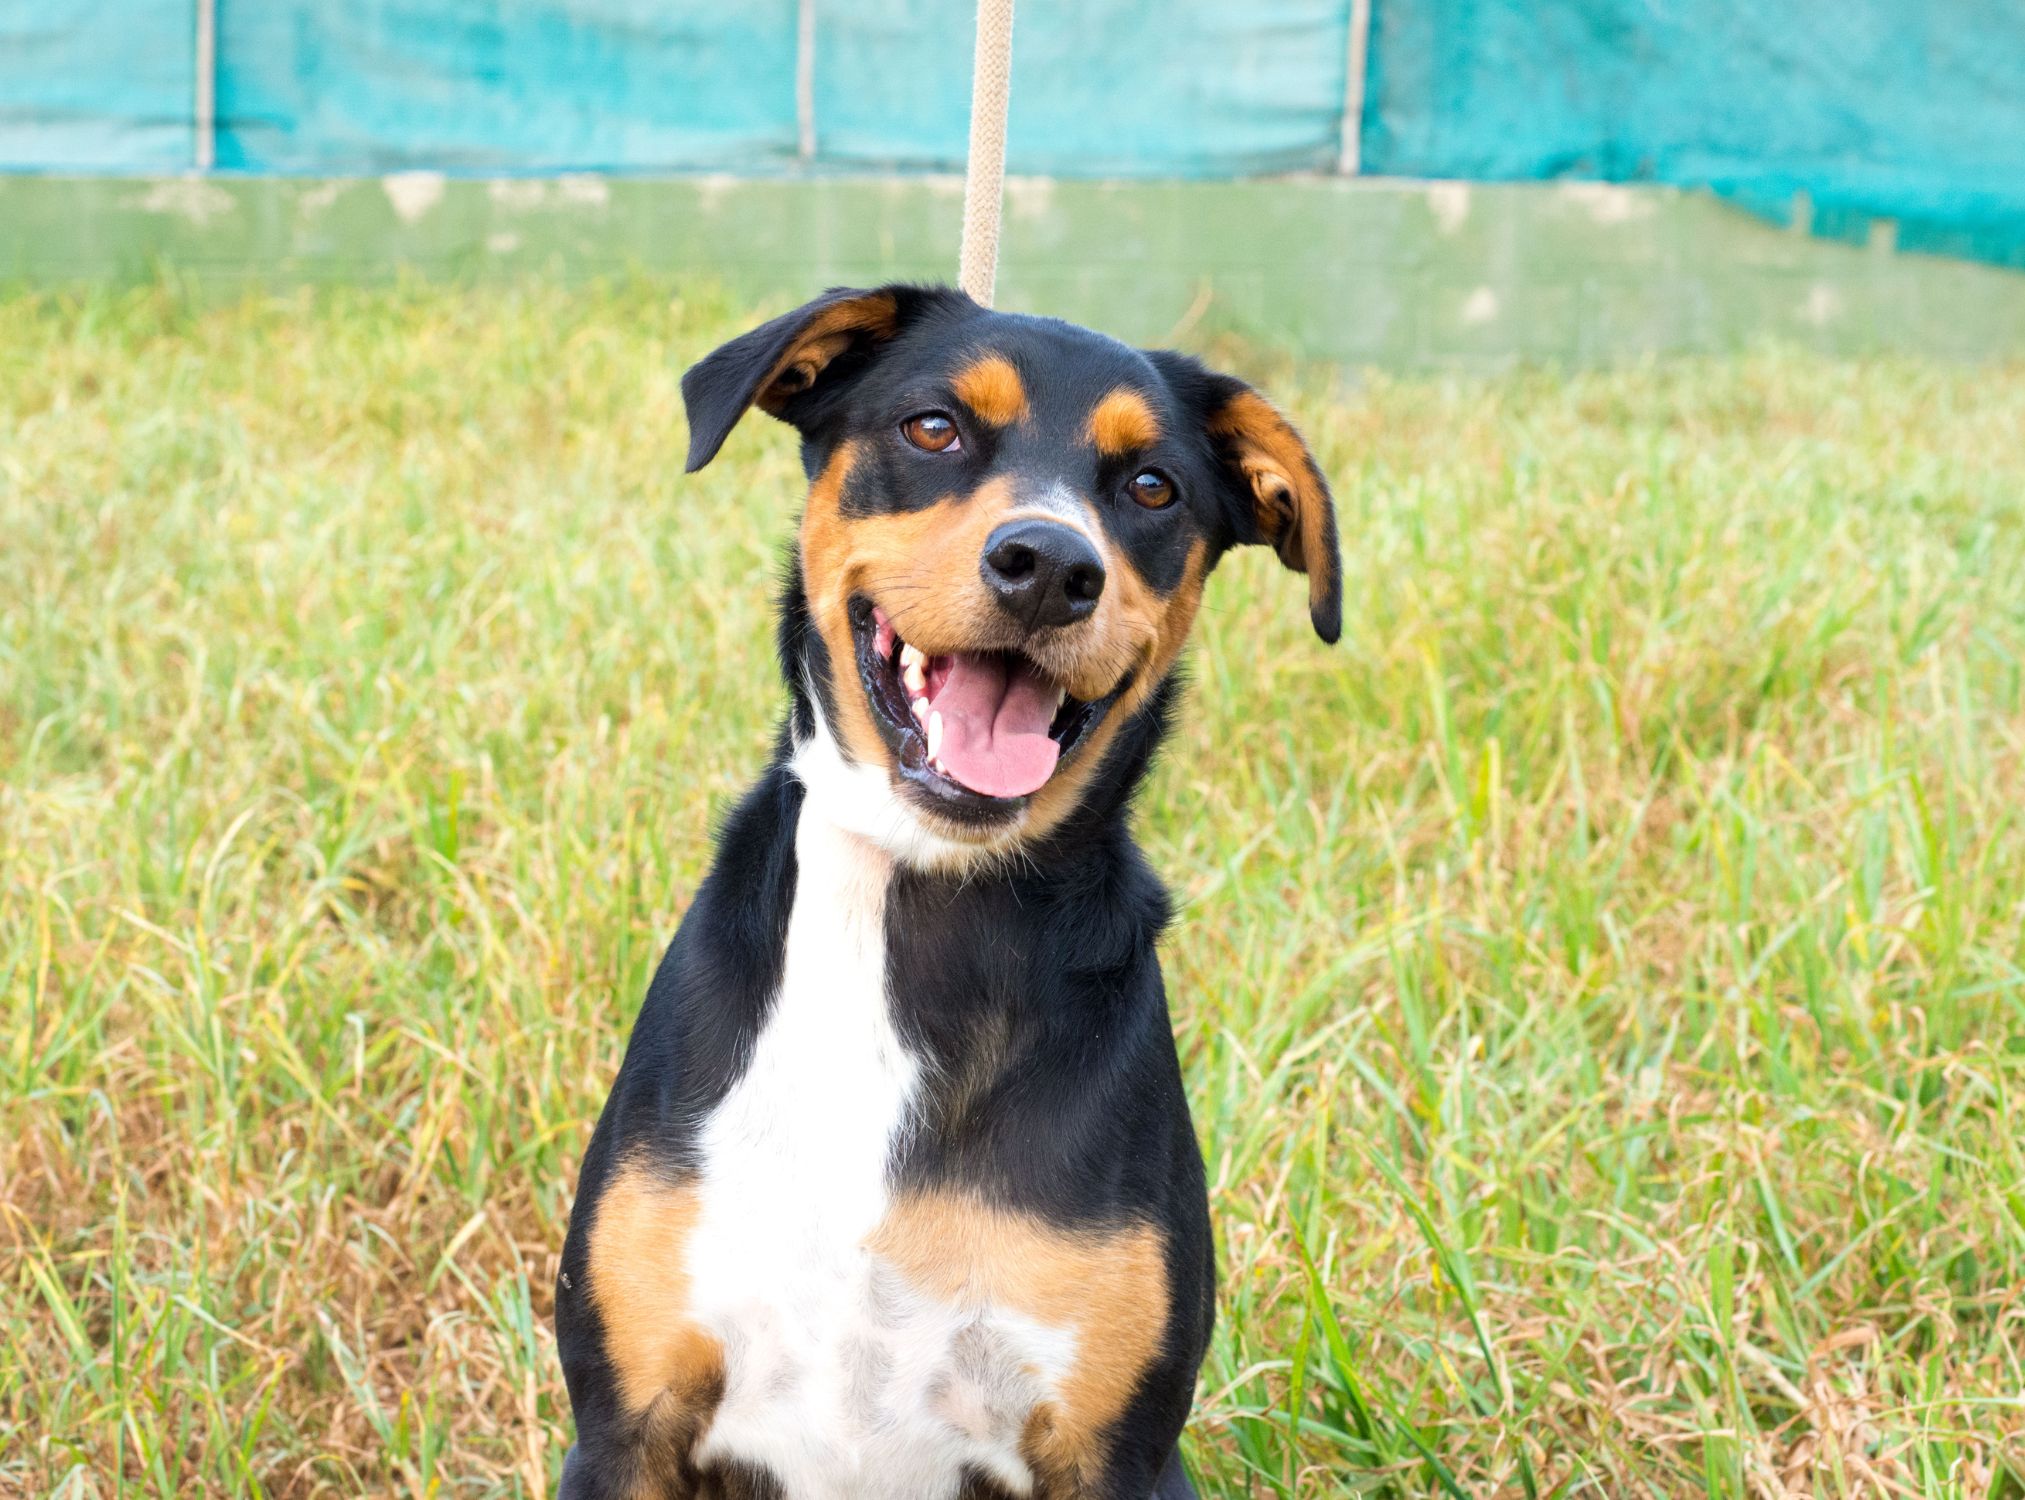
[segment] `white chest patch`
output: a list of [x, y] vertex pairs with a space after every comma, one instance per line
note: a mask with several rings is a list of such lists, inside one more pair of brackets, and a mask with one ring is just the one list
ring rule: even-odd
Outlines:
[[1017, 1494], [1033, 1486], [1018, 1440], [1035, 1402], [1052, 1397], [1074, 1358], [1074, 1334], [1003, 1309], [946, 1303], [920, 1291], [865, 1245], [889, 1209], [888, 1164], [910, 1125], [922, 1068], [891, 1025], [883, 919], [892, 858], [832, 813], [815, 777], [802, 778], [809, 787], [796, 836], [798, 871], [781, 987], [745, 1072], [701, 1128], [700, 1210], [688, 1246], [691, 1317], [725, 1349], [723, 1397], [695, 1452], [700, 1463], [737, 1460], [772, 1472], [790, 1500], [954, 1500], [967, 1470], [988, 1474]]

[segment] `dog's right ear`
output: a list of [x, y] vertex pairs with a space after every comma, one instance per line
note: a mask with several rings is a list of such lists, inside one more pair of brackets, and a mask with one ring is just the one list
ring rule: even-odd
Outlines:
[[693, 473], [710, 461], [747, 408], [756, 404], [771, 415], [791, 420], [790, 404], [813, 389], [826, 368], [845, 352], [886, 342], [898, 333], [915, 288], [889, 287], [876, 290], [833, 289], [793, 312], [782, 315], [716, 349], [684, 375], [681, 385], [690, 431], [686, 470]]

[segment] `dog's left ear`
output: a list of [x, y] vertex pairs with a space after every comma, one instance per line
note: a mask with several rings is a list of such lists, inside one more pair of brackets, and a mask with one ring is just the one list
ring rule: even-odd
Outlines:
[[1325, 643], [1336, 643], [1341, 631], [1341, 566], [1336, 521], [1330, 490], [1303, 438], [1274, 406], [1244, 381], [1209, 373], [1204, 394], [1205, 424], [1211, 443], [1235, 490], [1235, 530], [1238, 541], [1270, 544], [1287, 567], [1308, 576], [1310, 614], [1315, 631]]
[[686, 372], [681, 385], [690, 431], [686, 470], [693, 473], [710, 461], [745, 411], [755, 404], [771, 415], [793, 421], [796, 399], [810, 394], [827, 368], [848, 351], [867, 348], [894, 338], [916, 289], [896, 286], [872, 290], [838, 288], [723, 345]]

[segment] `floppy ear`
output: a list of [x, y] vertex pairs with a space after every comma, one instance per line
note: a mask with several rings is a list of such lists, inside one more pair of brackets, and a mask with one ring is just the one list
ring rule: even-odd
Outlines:
[[1218, 458], [1233, 477], [1240, 501], [1236, 529], [1239, 541], [1269, 543], [1287, 567], [1308, 576], [1311, 621], [1321, 640], [1333, 644], [1339, 639], [1341, 624], [1341, 567], [1335, 516], [1330, 491], [1304, 440], [1271, 403], [1242, 381], [1226, 376], [1211, 376], [1206, 427]]
[[723, 345], [688, 370], [680, 382], [691, 434], [685, 470], [692, 473], [709, 462], [748, 407], [757, 404], [771, 415], [782, 417], [794, 398], [811, 390], [826, 367], [848, 350], [890, 340], [900, 329], [904, 288], [892, 287], [871, 291], [838, 288]]

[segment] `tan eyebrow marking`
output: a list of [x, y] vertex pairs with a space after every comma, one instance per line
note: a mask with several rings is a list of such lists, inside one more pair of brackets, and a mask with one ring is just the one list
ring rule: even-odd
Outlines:
[[1029, 413], [1028, 401], [1020, 375], [1010, 361], [1000, 355], [991, 354], [979, 358], [956, 375], [952, 384], [957, 395], [980, 419], [1003, 428], [1025, 419]]
[[1105, 456], [1118, 456], [1153, 445], [1161, 435], [1158, 419], [1143, 396], [1129, 388], [1119, 387], [1108, 392], [1098, 403], [1091, 413], [1088, 424], [1089, 439]]

